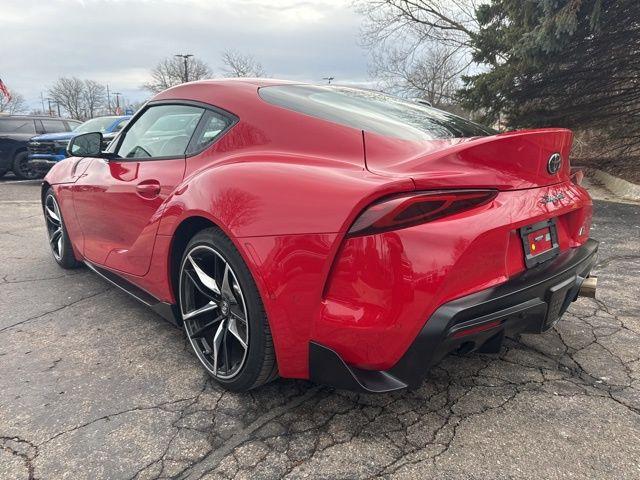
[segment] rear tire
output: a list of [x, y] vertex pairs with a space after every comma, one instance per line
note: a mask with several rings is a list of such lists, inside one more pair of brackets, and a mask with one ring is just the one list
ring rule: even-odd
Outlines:
[[180, 264], [178, 301], [185, 332], [197, 357], [210, 375], [225, 388], [234, 391], [246, 391], [262, 385], [277, 377], [277, 366], [270, 328], [261, 298], [250, 271], [232, 242], [218, 228], [209, 228], [196, 234], [187, 245]]
[[13, 165], [12, 169], [17, 178], [25, 180], [31, 180], [39, 178], [41, 176], [41, 172], [37, 169], [31, 166], [29, 162], [28, 156], [28, 152], [23, 151], [17, 153], [14, 158]]
[[44, 197], [43, 208], [47, 230], [49, 244], [55, 261], [64, 269], [71, 269], [79, 267], [81, 264], [75, 257], [73, 250], [58, 203], [52, 188], [50, 187], [47, 191]]

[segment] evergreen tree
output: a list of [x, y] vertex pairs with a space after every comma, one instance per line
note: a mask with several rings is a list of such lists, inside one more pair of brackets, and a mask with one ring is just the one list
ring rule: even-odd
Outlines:
[[577, 129], [594, 129], [607, 132], [619, 140], [621, 146], [640, 151], [640, 0], [492, 0], [476, 10], [480, 28], [471, 38], [474, 60], [487, 68], [475, 75], [465, 78], [466, 86], [459, 94], [468, 108], [485, 111], [487, 121], [494, 121], [500, 116], [512, 128], [527, 127], [560, 126]]

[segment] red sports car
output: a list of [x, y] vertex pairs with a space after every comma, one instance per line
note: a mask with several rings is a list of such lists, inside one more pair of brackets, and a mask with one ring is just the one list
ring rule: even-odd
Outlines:
[[499, 133], [440, 110], [376, 92], [336, 86], [317, 86], [279, 81], [238, 79], [194, 82], [174, 87], [156, 96], [141, 109], [104, 152], [99, 132], [76, 136], [68, 147], [71, 157], [54, 166], [42, 185], [42, 202], [53, 257], [64, 269], [83, 263], [184, 329], [197, 356], [210, 375], [230, 390], [250, 390], [279, 376], [306, 379], [359, 391], [384, 392], [419, 385], [429, 367], [451, 351], [497, 351], [505, 335], [549, 330], [581, 292], [593, 291], [594, 278], [587, 280], [596, 258], [597, 242], [589, 239], [593, 203], [568, 163], [573, 133], [559, 128]]

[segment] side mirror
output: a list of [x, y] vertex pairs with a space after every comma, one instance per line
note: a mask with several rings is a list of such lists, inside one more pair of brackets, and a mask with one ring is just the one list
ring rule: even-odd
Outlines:
[[67, 153], [69, 156], [84, 157], [102, 157], [102, 149], [103, 137], [100, 132], [90, 132], [73, 137], [67, 147]]

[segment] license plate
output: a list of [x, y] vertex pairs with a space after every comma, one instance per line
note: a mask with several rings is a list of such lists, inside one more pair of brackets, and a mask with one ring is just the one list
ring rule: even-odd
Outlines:
[[520, 229], [520, 235], [522, 240], [525, 257], [525, 261], [527, 268], [531, 268], [556, 256], [559, 252], [556, 224], [554, 218], [537, 224], [524, 227]]

